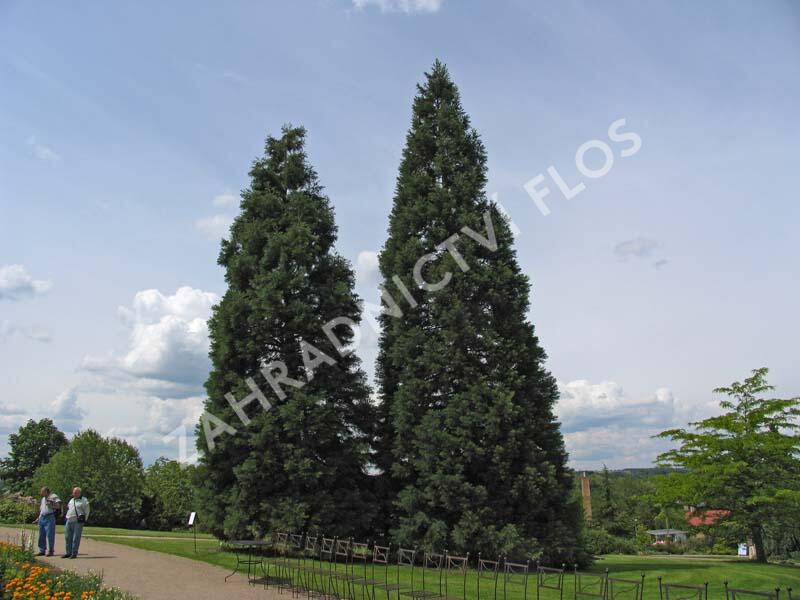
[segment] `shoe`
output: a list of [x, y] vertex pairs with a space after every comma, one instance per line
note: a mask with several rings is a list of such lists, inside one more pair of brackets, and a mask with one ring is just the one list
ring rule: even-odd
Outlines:
[[64, 559], [68, 558], [71, 558], [71, 554], [65, 554], [60, 557]]
[[45, 556], [45, 552], [40, 551], [40, 552], [35, 555], [37, 556]]
[[49, 557], [53, 557], [54, 556], [54, 552], [50, 552], [46, 555]]
[[68, 558], [75, 559], [77, 558], [77, 555], [72, 555]]

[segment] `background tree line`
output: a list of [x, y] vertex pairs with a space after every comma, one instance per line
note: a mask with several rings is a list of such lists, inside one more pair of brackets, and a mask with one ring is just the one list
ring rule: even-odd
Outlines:
[[[39, 488], [47, 486], [66, 502], [74, 486], [80, 486], [92, 505], [91, 524], [121, 527], [143, 527], [160, 530], [173, 529], [186, 523], [189, 512], [196, 510], [196, 467], [160, 458], [145, 469], [137, 449], [123, 440], [103, 437], [95, 431], [87, 430], [75, 435], [69, 442], [49, 418], [38, 421], [30, 420], [9, 438], [10, 452], [0, 465], [0, 476], [6, 497], [0, 501], [0, 521], [10, 523], [31, 522], [38, 513]], [[24, 502], [23, 497], [31, 497], [33, 502]]]
[[[586, 529], [586, 538], [591, 550], [596, 553], [656, 550], [676, 552], [732, 553], [738, 543], [748, 542], [755, 547], [757, 560], [765, 561], [770, 557], [800, 557], [800, 437], [797, 433], [800, 425], [800, 398], [769, 398], [774, 388], [767, 381], [768, 370], [760, 367], [743, 380], [713, 390], [721, 396], [720, 414], [692, 423], [685, 428], [667, 430], [657, 436], [677, 442], [676, 446], [658, 457], [659, 468], [611, 472], [607, 469], [589, 474], [592, 490], [592, 518]], [[686, 530], [691, 535], [687, 543], [654, 545], [646, 529], [671, 529]], [[576, 496], [581, 495], [576, 482]]]

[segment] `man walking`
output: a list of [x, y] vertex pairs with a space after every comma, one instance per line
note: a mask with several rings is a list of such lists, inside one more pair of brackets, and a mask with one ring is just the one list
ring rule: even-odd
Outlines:
[[61, 557], [74, 559], [77, 557], [84, 525], [89, 515], [90, 509], [88, 500], [82, 496], [82, 491], [80, 487], [75, 487], [72, 491], [72, 497], [68, 504], [66, 515], [65, 535], [66, 553]]
[[[43, 556], [47, 553], [48, 556], [54, 556], [54, 547], [56, 528], [56, 513], [58, 510], [61, 502], [57, 495], [52, 493], [48, 487], [42, 487], [40, 491], [41, 498], [39, 515], [37, 519], [39, 535], [38, 540], [39, 556]], [[49, 544], [49, 552], [46, 551]]]

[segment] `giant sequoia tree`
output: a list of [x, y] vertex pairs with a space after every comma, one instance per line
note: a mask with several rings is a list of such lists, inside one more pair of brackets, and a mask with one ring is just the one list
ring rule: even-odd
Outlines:
[[[285, 127], [281, 138], [268, 138], [264, 157], [253, 162], [250, 187], [242, 193], [241, 212], [231, 227], [230, 241], [223, 241], [218, 263], [225, 268], [228, 289], [209, 322], [213, 368], [207, 382], [206, 411], [238, 431], [211, 436], [201, 426], [198, 444], [202, 457], [204, 522], [222, 537], [264, 533], [276, 528], [299, 530], [319, 529], [329, 534], [350, 535], [369, 527], [373, 503], [365, 495], [367, 477], [364, 471], [373, 419], [364, 375], [354, 354], [340, 355], [322, 328], [332, 320], [343, 317], [358, 323], [360, 314], [350, 264], [333, 251], [337, 232], [331, 207], [306, 159], [303, 128]], [[262, 390], [270, 408], [256, 401], [240, 408], [246, 419], [237, 414], [226, 396], [240, 402], [253, 393], [248, 378]], [[294, 384], [281, 383], [279, 394], [263, 379], [277, 361], [285, 365], [285, 374]], [[335, 328], [336, 337], [347, 346], [353, 333], [346, 325]]]
[[401, 162], [387, 240], [379, 260], [390, 310], [383, 314], [378, 369], [380, 388], [378, 466], [383, 470], [393, 537], [402, 544], [419, 543], [431, 547], [523, 555], [543, 549], [546, 559], [576, 558], [580, 515], [571, 497], [572, 482], [560, 429], [552, 411], [558, 396], [556, 382], [544, 366], [545, 354], [527, 318], [529, 282], [518, 266], [509, 227], [485, 195], [487, 153], [460, 104], [459, 93], [444, 65], [437, 61], [414, 99], [412, 120]]

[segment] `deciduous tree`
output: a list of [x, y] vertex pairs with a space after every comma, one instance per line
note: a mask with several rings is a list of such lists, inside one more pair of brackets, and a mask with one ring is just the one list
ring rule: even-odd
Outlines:
[[9, 453], [7, 458], [2, 460], [0, 467], [0, 475], [5, 486], [12, 491], [27, 492], [30, 487], [31, 479], [37, 468], [47, 463], [57, 451], [67, 444], [67, 438], [54, 424], [51, 419], [44, 418], [38, 421], [31, 419], [16, 432], [9, 435]]
[[767, 561], [763, 536], [766, 524], [795, 521], [800, 514], [800, 438], [798, 434], [800, 411], [800, 397], [784, 399], [760, 397], [774, 389], [767, 381], [768, 368], [759, 368], [742, 382], [734, 382], [730, 386], [717, 388], [714, 392], [728, 396], [719, 403], [725, 413], [689, 424], [690, 429], [673, 429], [662, 432], [659, 436], [679, 443], [678, 447], [657, 457], [660, 464], [684, 469], [661, 479], [659, 495], [667, 501], [731, 510], [728, 519], [749, 531], [755, 546], [758, 560]]
[[139, 525], [144, 491], [144, 477], [142, 461], [137, 449], [125, 441], [115, 438], [105, 438], [93, 430], [87, 430], [78, 434], [65, 446], [56, 453], [49, 462], [38, 469], [34, 475], [32, 492], [37, 492], [43, 486], [47, 486], [61, 497], [65, 508], [73, 487], [81, 487], [83, 494], [91, 503], [91, 522], [97, 525], [128, 527]]

